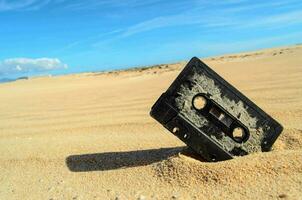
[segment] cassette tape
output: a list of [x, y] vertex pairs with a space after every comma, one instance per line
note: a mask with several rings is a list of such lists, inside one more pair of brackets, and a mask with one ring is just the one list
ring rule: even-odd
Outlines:
[[152, 107], [150, 115], [159, 122], [167, 129], [190, 147], [208, 161], [220, 161], [230, 159], [239, 156], [243, 156], [254, 152], [269, 151], [275, 141], [284, 128], [276, 121], [221, 77], [209, 67], [200, 60], [194, 57], [190, 61], [169, 88], [160, 97]]

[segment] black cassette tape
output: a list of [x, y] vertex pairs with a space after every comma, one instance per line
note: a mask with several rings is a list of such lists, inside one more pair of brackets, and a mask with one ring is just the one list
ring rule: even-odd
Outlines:
[[204, 158], [209, 161], [218, 161], [230, 159], [236, 156], [243, 156], [254, 152], [269, 151], [277, 138], [283, 130], [282, 126], [226, 81], [196, 57], [191, 60], [172, 84], [165, 93], [163, 93], [153, 106], [150, 113], [152, 117]]

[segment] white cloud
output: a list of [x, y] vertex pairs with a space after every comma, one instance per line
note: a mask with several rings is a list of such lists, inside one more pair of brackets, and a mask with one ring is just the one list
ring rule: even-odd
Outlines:
[[103, 8], [108, 9], [108, 8], [129, 7], [139, 7], [151, 5], [159, 2], [162, 0], [146, 0], [142, 1], [136, 0], [129, 0], [125, 1], [117, 0], [88, 0], [84, 1], [80, 0], [0, 0], [0, 11], [4, 11], [25, 10], [38, 10], [47, 6], [48, 5], [59, 5], [62, 9], [62, 3], [63, 5], [64, 3], [63, 8], [65, 8], [73, 10], [87, 10]]
[[300, 11], [295, 11], [291, 12], [283, 13], [277, 15], [269, 16], [269, 17], [265, 19], [263, 23], [267, 25], [270, 24], [287, 24], [301, 23], [302, 21], [302, 11], [298, 10]]
[[71, 9], [74, 10], [86, 10], [104, 8], [108, 9], [109, 8], [128, 7], [133, 7], [131, 8], [146, 6], [151, 5], [157, 3], [158, 3], [162, 0], [146, 0], [142, 1], [138, 0], [129, 0], [125, 1], [119, 0], [88, 0], [84, 1], [76, 0], [72, 0], [74, 1], [70, 1], [65, 8]]
[[22, 10], [38, 10], [41, 8], [45, 6], [51, 2], [51, 0], [14, 0], [15, 1], [9, 0], [0, 0], [0, 11], [5, 11]]
[[31, 4], [35, 3], [35, 0], [25, 0], [14, 2], [16, 1], [10, 2], [9, 2], [5, 0], [1, 1], [0, 2], [0, 11], [12, 10], [17, 9], [23, 8], [31, 5]]
[[6, 59], [1, 62], [0, 63], [0, 75], [7, 74], [21, 73], [34, 72], [38, 72], [49, 71], [57, 69], [64, 69], [68, 68], [68, 65], [63, 63], [59, 59], [55, 58], [39, 58], [35, 59], [27, 58], [9, 58], [11, 59]]
[[151, 31], [151, 30], [169, 27], [179, 26], [194, 25], [199, 25], [203, 27], [208, 28], [227, 27], [235, 25], [234, 20], [232, 19], [225, 18], [219, 17], [205, 18], [204, 16], [197, 13], [189, 12], [188, 12], [180, 14], [167, 16], [162, 16], [158, 17], [148, 20], [144, 21], [129, 27], [122, 33], [121, 37], [126, 37], [131, 36], [138, 33]]
[[258, 17], [257, 17], [253, 19], [244, 19], [246, 20], [234, 19], [233, 21], [235, 25], [231, 28], [239, 29], [238, 28], [242, 29], [247, 28], [245, 29], [255, 28], [259, 28], [272, 29], [289, 26], [292, 25], [301, 24], [302, 22], [302, 11], [289, 11], [287, 12], [281, 13], [273, 15]]
[[[212, 11], [204, 9], [193, 9], [189, 12], [166, 16], [159, 16], [152, 19], [146, 20], [128, 27], [122, 32], [121, 37], [126, 37], [134, 35], [143, 32], [147, 32], [156, 29], [164, 28], [169, 27], [191, 25], [197, 25], [204, 28], [211, 29], [223, 27], [226, 28], [247, 28], [254, 27], [277, 28], [281, 26], [287, 26], [302, 23], [302, 10], [292, 10], [275, 14], [270, 14], [262, 16], [261, 15], [253, 17], [246, 17], [245, 14], [236, 15], [232, 12], [243, 12], [248, 8], [252, 9], [258, 7], [267, 7], [280, 6], [285, 5], [285, 2], [281, 2], [277, 3], [274, 3], [269, 3], [253, 4], [246, 6], [239, 6], [232, 8], [224, 8], [217, 10]], [[230, 1], [228, 2], [242, 2], [239, 0]], [[215, 12], [220, 12], [220, 15], [215, 15]], [[210, 18], [207, 16], [213, 16]], [[236, 9], [238, 10], [231, 10]]]

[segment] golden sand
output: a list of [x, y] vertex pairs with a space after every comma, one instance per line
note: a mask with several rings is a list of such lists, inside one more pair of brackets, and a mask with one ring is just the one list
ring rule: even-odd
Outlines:
[[0, 199], [153, 199], [302, 199], [302, 46], [293, 46], [224, 56], [206, 59], [205, 62], [267, 112], [279, 121], [284, 127], [284, 131], [274, 146], [274, 151], [267, 153], [259, 153], [218, 163], [208, 163], [189, 157], [182, 153], [184, 144], [167, 131], [149, 116], [150, 109], [154, 102], [176, 77], [185, 63], [168, 64], [146, 69], [138, 69], [106, 73], [90, 73], [53, 77], [42, 77], [2, 84], [0, 88]]

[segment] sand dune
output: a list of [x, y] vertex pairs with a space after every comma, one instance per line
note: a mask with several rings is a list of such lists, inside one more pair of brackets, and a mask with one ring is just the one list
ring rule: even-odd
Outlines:
[[153, 67], [102, 73], [88, 73], [54, 77], [42, 77], [8, 83], [0, 84], [0, 199], [211, 199], [302, 199], [302, 45], [293, 46], [208, 58], [204, 60], [211, 67], [281, 123], [284, 127], [284, 131], [276, 143], [272, 152], [255, 154], [244, 157], [217, 163], [208, 163], [197, 160], [189, 156], [184, 149], [184, 144], [163, 128], [149, 116], [149, 110], [161, 93], [165, 91], [184, 66], [185, 62], [160, 65]]

